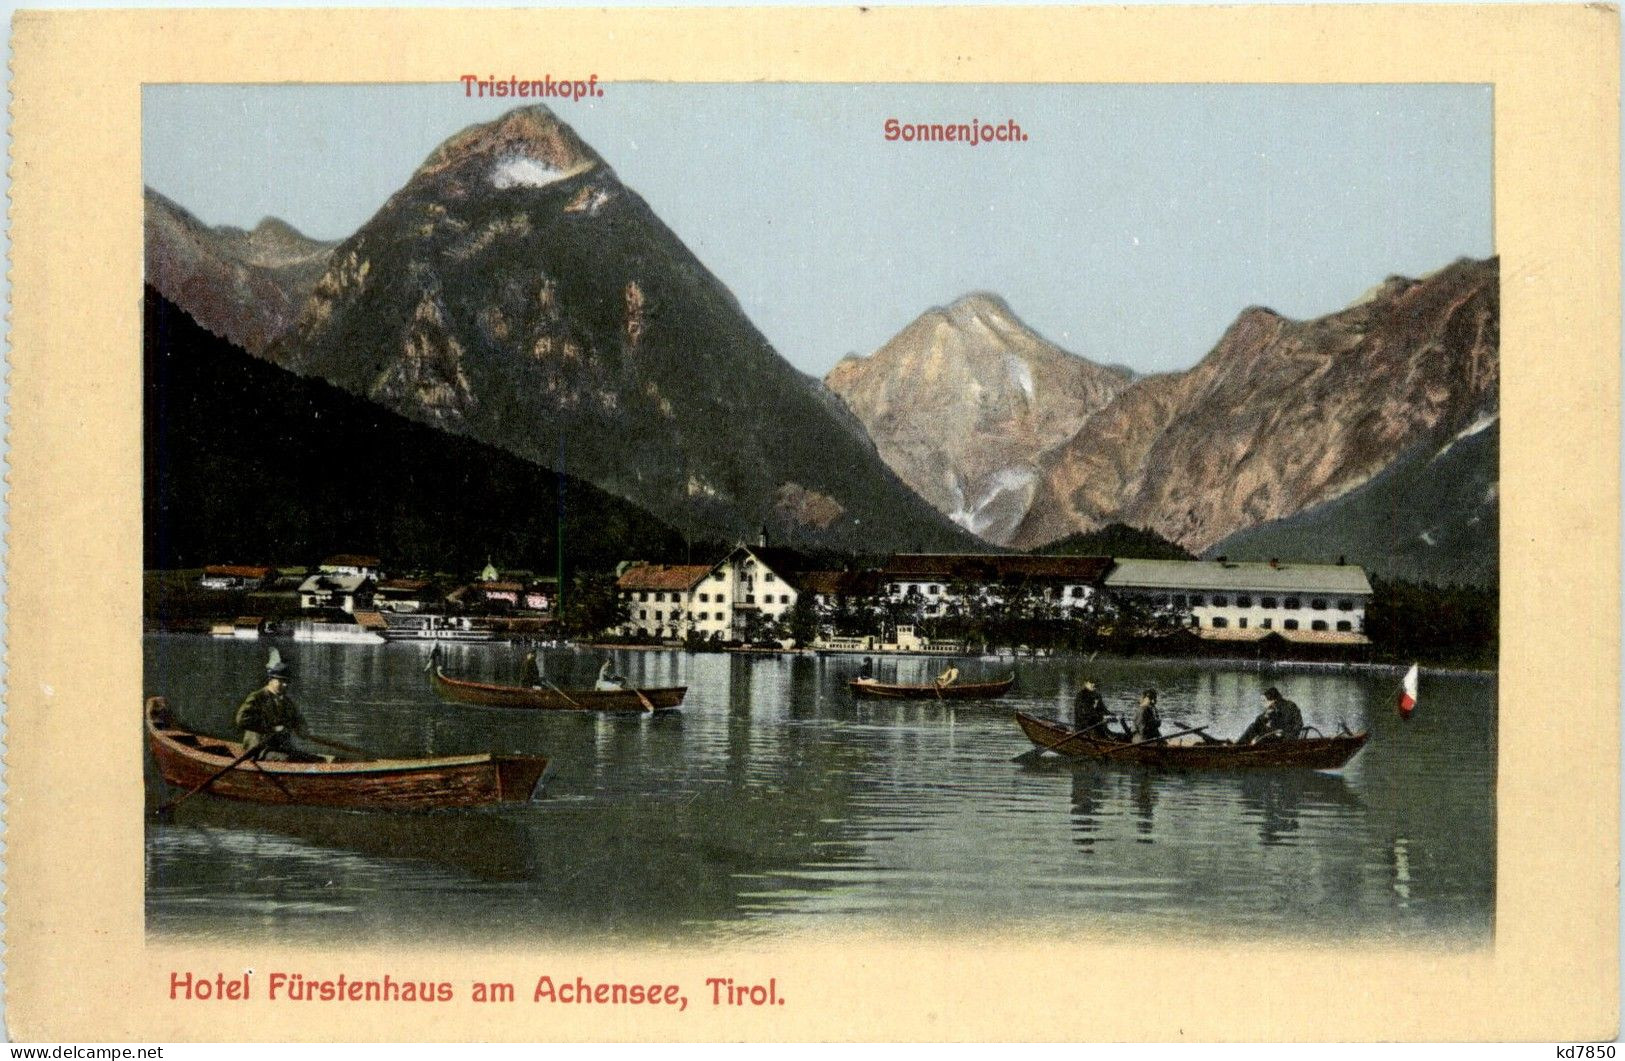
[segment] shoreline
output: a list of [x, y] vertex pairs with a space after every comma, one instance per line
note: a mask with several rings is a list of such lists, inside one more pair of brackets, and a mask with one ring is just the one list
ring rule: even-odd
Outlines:
[[[990, 662], [1056, 661], [1087, 665], [1097, 661], [1121, 663], [1137, 662], [1155, 666], [1206, 664], [1241, 670], [1403, 675], [1411, 664], [1364, 661], [1312, 660], [1278, 660], [1216, 656], [1084, 653], [1071, 651], [1047, 652], [1035, 657], [1009, 653], [988, 654], [973, 652], [942, 653], [820, 651], [811, 649], [770, 650], [764, 649], [723, 649], [712, 652], [693, 652], [684, 646], [651, 644], [618, 644], [595, 642], [568, 642], [557, 645], [559, 649], [582, 651], [676, 652], [697, 655], [722, 654], [740, 656], [771, 657], [813, 656], [819, 659], [869, 655], [878, 658], [960, 659]], [[1479, 667], [1432, 665], [1421, 659], [1415, 661], [1425, 673], [1454, 677], [1490, 679], [1498, 677], [1499, 665]], [[147, 627], [143, 635], [213, 637], [206, 631]], [[526, 643], [499, 636], [492, 641], [476, 643], [511, 646]], [[262, 638], [272, 642], [286, 639]]]

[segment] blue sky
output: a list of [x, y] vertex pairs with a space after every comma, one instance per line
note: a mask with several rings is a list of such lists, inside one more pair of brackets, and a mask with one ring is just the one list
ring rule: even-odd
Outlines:
[[[1462, 256], [1492, 255], [1491, 90], [1477, 85], [1378, 86], [609, 84], [600, 98], [551, 104], [736, 294], [752, 319], [794, 365], [820, 377], [845, 353], [869, 353], [925, 310], [976, 290], [994, 291], [1037, 331], [1075, 353], [1149, 372], [1187, 367], [1202, 358], [1241, 309], [1256, 303], [1299, 318], [1340, 309], [1389, 275], [1426, 273]], [[143, 96], [143, 180], [209, 222], [248, 226], [276, 215], [311, 235], [338, 239], [358, 229], [446, 135], [504, 112], [513, 101], [468, 99], [459, 83], [395, 86], [147, 86]], [[1028, 138], [1020, 144], [906, 144], [884, 140], [885, 120], [908, 122], [1017, 121]]]

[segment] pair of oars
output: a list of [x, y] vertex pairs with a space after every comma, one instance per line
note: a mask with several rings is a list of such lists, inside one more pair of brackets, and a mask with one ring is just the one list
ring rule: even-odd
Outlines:
[[[252, 759], [253, 764], [280, 786], [274, 775], [266, 773], [257, 758], [269, 750], [268, 746], [262, 743], [244, 751], [231, 762], [200, 783], [178, 797], [158, 807], [156, 813], [160, 816], [165, 816], [173, 812], [175, 808], [195, 794], [206, 789], [226, 774]], [[356, 755], [364, 760], [370, 754], [357, 747], [328, 739], [305, 735], [304, 739]]]
[[[562, 689], [544, 678], [543, 683], [562, 697], [573, 707], [579, 710], [586, 710], [577, 701], [572, 698]], [[631, 686], [630, 690], [637, 696], [645, 711], [652, 714], [657, 710], [652, 701], [637, 688]]]
[[[1042, 757], [1045, 752], [1054, 751], [1071, 739], [1081, 736], [1087, 737], [1091, 731], [1104, 723], [1097, 726], [1065, 733], [1055, 741], [1016, 756], [1012, 761], [1024, 764], [1031, 763]], [[1104, 754], [1108, 756], [1117, 754], [1127, 749], [1165, 742], [1174, 738], [1195, 733], [1206, 735], [1207, 726], [1193, 727], [1169, 734], [1134, 742], [1121, 744], [1116, 747], [1107, 749]]]

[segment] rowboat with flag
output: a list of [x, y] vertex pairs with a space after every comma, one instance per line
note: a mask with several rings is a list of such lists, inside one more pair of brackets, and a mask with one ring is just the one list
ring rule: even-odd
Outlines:
[[1366, 743], [1370, 734], [1364, 732], [1247, 744], [1219, 741], [1191, 744], [1173, 744], [1165, 737], [1139, 743], [1112, 738], [1099, 738], [1081, 734], [1061, 723], [1016, 711], [1015, 720], [1035, 748], [1024, 757], [1053, 752], [1066, 757], [1178, 769], [1226, 770], [1268, 768], [1294, 768], [1316, 770], [1336, 770], [1346, 765]]
[[172, 807], [200, 792], [249, 802], [379, 810], [432, 810], [530, 801], [550, 766], [547, 757], [485, 753], [430, 758], [303, 762], [261, 760], [239, 743], [196, 732], [176, 722], [163, 697], [149, 697], [144, 707], [149, 749], [165, 783], [186, 792], [165, 806]]

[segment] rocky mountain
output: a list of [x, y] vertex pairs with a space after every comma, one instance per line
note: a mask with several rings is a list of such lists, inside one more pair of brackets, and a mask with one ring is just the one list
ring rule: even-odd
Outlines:
[[[1245, 310], [1203, 361], [1189, 371], [1139, 379], [1093, 416], [1043, 463], [1041, 486], [1012, 541], [1026, 548], [1115, 521], [1148, 528], [1192, 551], [1204, 551], [1236, 533], [1331, 502], [1369, 483], [1411, 451], [1430, 452], [1498, 410], [1499, 261], [1459, 261], [1419, 281], [1394, 276], [1344, 311], [1314, 320], [1294, 322], [1262, 307]], [[1494, 539], [1494, 527], [1484, 524], [1477, 532]]]
[[449, 571], [477, 567], [497, 556], [502, 564], [552, 571], [559, 555], [558, 529], [563, 526], [565, 568], [608, 569], [628, 557], [681, 561], [687, 545], [673, 529], [629, 503], [501, 450], [415, 423], [321, 381], [302, 378], [242, 351], [205, 329], [149, 286], [145, 304], [144, 383], [145, 564], [149, 568], [183, 568], [223, 562], [302, 562], [346, 550], [375, 553], [402, 567]]
[[973, 540], [905, 487], [813, 382], [786, 363], [746, 318], [731, 293], [577, 135], [544, 107], [533, 105], [463, 131], [443, 143], [360, 230], [336, 249], [293, 328], [269, 347], [267, 356], [302, 373], [318, 376], [407, 416], [551, 464], [563, 449], [569, 471], [643, 506], [689, 533], [741, 537], [765, 525], [786, 544], [879, 549], [936, 549], [966, 546]]
[[888, 465], [919, 494], [960, 525], [987, 541], [1007, 544], [1027, 514], [1040, 485], [1040, 469], [1047, 455], [1076, 435], [1085, 422], [1127, 388], [1133, 376], [1126, 369], [1102, 367], [1053, 345], [1023, 324], [999, 297], [979, 292], [923, 314], [869, 357], [846, 357], [833, 368], [824, 381], [862, 423]]
[[1340, 556], [1384, 577], [1478, 586], [1494, 585], [1498, 575], [1498, 420], [1488, 417], [1473, 422], [1441, 446], [1429, 444], [1414, 448], [1366, 484], [1342, 496], [1282, 520], [1273, 521], [1232, 535], [1208, 551], [1237, 560], [1259, 560], [1287, 556], [1313, 562], [1335, 562]]
[[251, 353], [259, 353], [292, 324], [323, 273], [336, 243], [310, 239], [277, 218], [265, 218], [251, 231], [228, 226], [209, 227], [177, 204], [150, 188], [144, 191], [145, 261], [146, 282], [209, 330]]

